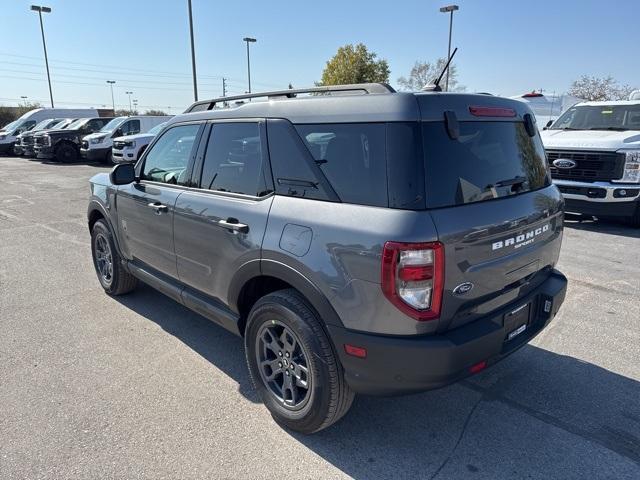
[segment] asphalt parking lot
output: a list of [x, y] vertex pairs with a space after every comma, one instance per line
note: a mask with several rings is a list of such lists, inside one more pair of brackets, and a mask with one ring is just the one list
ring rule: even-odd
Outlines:
[[146, 286], [118, 300], [104, 295], [93, 272], [86, 219], [88, 178], [106, 167], [86, 164], [64, 165], [0, 156], [0, 401], [0, 479], [72, 478], [412, 478], [613, 478], [640, 479], [640, 231], [611, 223], [568, 221], [559, 268], [569, 277], [570, 287], [559, 317], [538, 338], [505, 361], [463, 383], [423, 394], [396, 398], [358, 398], [347, 417], [328, 430], [307, 438], [278, 428], [253, 392], [245, 365], [241, 340]]

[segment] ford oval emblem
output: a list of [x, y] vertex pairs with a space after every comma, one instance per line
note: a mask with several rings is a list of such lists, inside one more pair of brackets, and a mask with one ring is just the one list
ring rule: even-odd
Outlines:
[[553, 164], [554, 166], [561, 169], [571, 169], [575, 167], [576, 167], [576, 162], [569, 159], [559, 158], [555, 160], [554, 159]]
[[457, 286], [453, 289], [453, 293], [457, 295], [460, 295], [465, 294], [470, 291], [474, 287], [473, 283], [469, 282], [465, 282]]

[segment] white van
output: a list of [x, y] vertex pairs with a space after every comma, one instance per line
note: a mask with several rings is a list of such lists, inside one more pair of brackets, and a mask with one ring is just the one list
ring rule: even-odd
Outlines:
[[123, 117], [117, 117], [112, 120], [98, 132], [88, 135], [83, 138], [82, 145], [80, 150], [82, 157], [92, 161], [102, 161], [108, 163], [112, 163], [112, 154], [113, 139], [117, 137], [128, 136], [147, 132], [158, 124], [165, 122], [171, 118], [171, 116], [127, 116]]
[[12, 153], [17, 136], [29, 130], [42, 121], [57, 118], [83, 118], [100, 116], [100, 112], [96, 109], [78, 109], [56, 108], [39, 108], [30, 111], [24, 114], [16, 120], [6, 125], [0, 129], [0, 153]]
[[579, 102], [584, 100], [570, 95], [546, 95], [535, 91], [521, 95], [509, 97], [526, 103], [533, 112], [536, 118], [536, 122], [540, 129], [551, 124], [554, 121], [565, 111]]

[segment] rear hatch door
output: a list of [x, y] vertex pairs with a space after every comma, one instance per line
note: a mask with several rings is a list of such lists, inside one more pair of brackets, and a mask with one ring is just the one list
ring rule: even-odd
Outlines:
[[507, 104], [504, 111], [496, 111], [501, 116], [493, 116], [491, 108], [478, 116], [470, 115], [468, 107], [454, 118], [455, 132], [444, 119], [423, 122], [423, 139], [426, 181], [426, 201], [445, 251], [445, 282], [439, 330], [453, 329], [470, 322], [518, 299], [541, 283], [550, 273], [558, 258], [562, 234], [563, 202], [560, 192], [551, 183], [544, 151], [537, 129], [528, 129], [523, 119], [527, 111]]

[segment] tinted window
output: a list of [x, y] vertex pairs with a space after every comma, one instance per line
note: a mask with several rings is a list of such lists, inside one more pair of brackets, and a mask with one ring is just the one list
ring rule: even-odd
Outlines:
[[640, 105], [599, 105], [595, 106], [591, 105], [575, 106], [566, 111], [553, 125], [550, 129], [591, 130], [640, 130]]
[[102, 119], [92, 119], [87, 123], [86, 128], [87, 131], [95, 132], [99, 130], [105, 125], [105, 121]]
[[476, 202], [512, 195], [544, 187], [550, 183], [547, 170], [544, 150], [538, 134], [531, 138], [527, 133], [523, 122], [460, 122], [460, 137], [455, 140], [450, 139], [445, 128], [444, 122], [428, 122], [423, 125], [423, 146], [425, 153], [425, 164], [427, 207], [432, 208]]
[[317, 177], [313, 170], [312, 164], [314, 160], [297, 133], [290, 123], [284, 120], [267, 120], [269, 155], [277, 194], [321, 200], [330, 200], [329, 196], [323, 187], [321, 179]]
[[122, 135], [130, 135], [140, 133], [140, 120], [136, 119], [134, 120], [130, 120], [124, 123], [121, 128], [122, 132]]
[[141, 177], [143, 179], [172, 184], [184, 185], [188, 184], [188, 165], [200, 125], [195, 124], [172, 127], [163, 134], [147, 153]]
[[333, 188], [343, 202], [377, 206], [388, 206], [385, 149], [385, 124], [321, 124], [317, 125], [295, 125], [315, 160]]
[[263, 154], [262, 150], [259, 125], [255, 123], [221, 123], [213, 125], [207, 146], [201, 178], [201, 188], [219, 191], [258, 196], [264, 195], [266, 191], [265, 173], [263, 169]]

